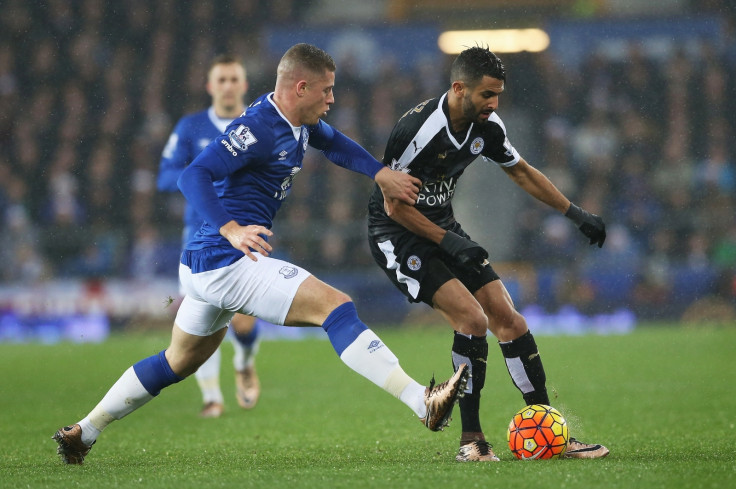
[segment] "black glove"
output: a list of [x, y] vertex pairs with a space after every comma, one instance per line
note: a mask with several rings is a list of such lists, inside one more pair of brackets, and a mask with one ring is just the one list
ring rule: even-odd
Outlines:
[[440, 249], [455, 258], [460, 266], [480, 272], [483, 263], [489, 256], [487, 251], [478, 244], [468, 238], [463, 237], [451, 231], [447, 231], [445, 235], [439, 244]]
[[584, 210], [575, 204], [571, 203], [570, 207], [564, 215], [574, 222], [585, 236], [590, 239], [590, 245], [597, 244], [600, 249], [605, 242], [606, 236], [605, 224], [601, 218]]

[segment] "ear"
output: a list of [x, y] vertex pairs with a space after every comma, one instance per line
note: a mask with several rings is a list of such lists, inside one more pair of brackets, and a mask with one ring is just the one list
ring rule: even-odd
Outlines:
[[297, 96], [301, 97], [305, 95], [306, 94], [307, 86], [307, 81], [305, 80], [301, 80], [297, 82], [296, 86], [296, 90]]
[[454, 81], [452, 84], [451, 88], [453, 93], [457, 96], [462, 98], [464, 94], [466, 87], [464, 83], [460, 81]]

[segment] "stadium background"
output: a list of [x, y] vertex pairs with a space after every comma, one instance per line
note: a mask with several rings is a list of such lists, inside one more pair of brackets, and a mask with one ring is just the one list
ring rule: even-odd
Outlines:
[[[447, 88], [450, 57], [439, 50], [436, 39], [445, 29], [543, 28], [551, 37], [550, 48], [540, 53], [501, 54], [509, 77], [499, 112], [519, 153], [549, 176], [569, 198], [605, 218], [609, 235], [603, 250], [591, 249], [570, 223], [512, 186], [499, 169], [477, 162], [460, 183], [455, 209], [473, 237], [485, 244], [515, 301], [533, 323], [578, 328], [582, 323], [624, 329], [637, 320], [736, 321], [736, 179], [734, 131], [736, 124], [736, 7], [729, 0], [590, 0], [410, 1], [278, 0], [115, 2], [53, 0], [40, 4], [11, 0], [4, 3], [0, 26], [0, 340], [103, 338], [109, 327], [168, 324], [175, 307], [164, 307], [176, 294], [182, 197], [156, 193], [155, 182], [160, 154], [174, 123], [181, 115], [206, 107], [209, 101], [203, 88], [206, 69], [213, 55], [230, 51], [245, 59], [250, 85], [248, 101], [272, 89], [276, 63], [285, 49], [295, 42], [313, 42], [331, 53], [338, 63], [336, 103], [326, 119], [379, 157], [395, 120], [417, 102], [440, 94]], [[410, 307], [372, 262], [365, 239], [365, 207], [372, 182], [336, 167], [312, 151], [274, 227], [276, 254], [300, 264], [353, 295], [367, 321], [399, 324], [429, 310], [424, 306]]]

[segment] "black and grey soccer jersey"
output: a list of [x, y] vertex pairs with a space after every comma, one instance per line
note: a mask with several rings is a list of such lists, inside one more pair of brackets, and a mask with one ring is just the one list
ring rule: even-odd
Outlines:
[[[448, 104], [445, 94], [440, 97], [425, 101], [410, 110], [401, 117], [394, 128], [388, 141], [383, 163], [395, 170], [404, 171], [422, 180], [423, 184], [415, 207], [431, 221], [443, 228], [447, 228], [455, 221], [451, 203], [457, 182], [467, 166], [480, 157], [485, 161], [492, 161], [501, 166], [514, 166], [521, 158], [507, 138], [504, 124], [494, 111], [485, 123], [474, 123], [462, 134], [451, 133]], [[388, 236], [406, 229], [386, 215], [383, 204], [383, 195], [376, 184], [369, 203], [369, 233], [372, 238]]]

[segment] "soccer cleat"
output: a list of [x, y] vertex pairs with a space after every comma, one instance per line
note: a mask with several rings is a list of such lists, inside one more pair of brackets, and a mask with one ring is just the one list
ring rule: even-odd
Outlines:
[[71, 426], [66, 426], [58, 430], [52, 437], [58, 444], [57, 452], [60, 456], [62, 461], [67, 464], [73, 464], [82, 465], [84, 458], [92, 448], [84, 444], [81, 439], [82, 430], [79, 424]]
[[563, 457], [568, 458], [591, 459], [606, 457], [609, 453], [609, 450], [605, 447], [599, 444], [588, 444], [581, 442], [575, 438], [571, 437], [568, 443], [568, 447]]
[[484, 462], [492, 461], [495, 462], [500, 460], [494, 453], [491, 444], [484, 440], [476, 440], [467, 444], [460, 446], [458, 453], [456, 456], [456, 460], [460, 462], [469, 462], [473, 461]]
[[203, 418], [218, 418], [223, 414], [224, 410], [224, 405], [220, 403], [212, 401], [205, 404], [200, 412], [199, 416]]
[[433, 377], [425, 394], [425, 403], [427, 410], [426, 416], [420, 420], [428, 428], [432, 431], [441, 431], [448, 425], [454, 404], [464, 395], [464, 390], [470, 376], [470, 372], [467, 364], [461, 364], [453, 376], [447, 381], [435, 386], [435, 379]]
[[236, 397], [239, 404], [243, 409], [252, 409], [257, 403], [260, 393], [260, 382], [254, 367], [250, 366], [242, 370], [236, 372]]

